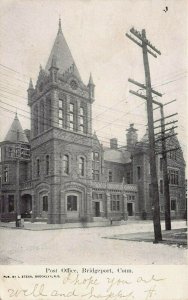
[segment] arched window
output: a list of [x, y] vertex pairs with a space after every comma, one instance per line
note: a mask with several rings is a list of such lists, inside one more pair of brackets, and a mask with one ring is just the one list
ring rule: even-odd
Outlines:
[[46, 155], [46, 175], [49, 175], [49, 164], [50, 162], [49, 155]]
[[85, 165], [84, 167], [85, 163], [84, 165], [84, 159], [85, 158], [81, 157], [79, 159], [79, 174], [82, 176], [84, 176], [84, 169]]
[[63, 173], [65, 174], [69, 174], [69, 156], [68, 155], [64, 155], [63, 158]]

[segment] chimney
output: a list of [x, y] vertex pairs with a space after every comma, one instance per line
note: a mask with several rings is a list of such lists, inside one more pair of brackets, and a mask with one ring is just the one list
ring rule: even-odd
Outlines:
[[129, 128], [126, 130], [127, 132], [126, 136], [127, 140], [127, 149], [128, 151], [132, 151], [134, 147], [138, 140], [138, 138], [137, 129], [134, 128], [134, 124], [132, 123], [131, 123]]
[[26, 135], [29, 142], [30, 142], [30, 135], [31, 133], [29, 129], [25, 129], [24, 131]]
[[114, 138], [110, 139], [110, 148], [113, 149], [117, 149], [118, 147], [118, 143], [117, 138]]

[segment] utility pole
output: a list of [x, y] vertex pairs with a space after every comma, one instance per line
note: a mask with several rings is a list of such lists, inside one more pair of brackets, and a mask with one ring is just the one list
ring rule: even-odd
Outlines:
[[[171, 230], [171, 213], [170, 196], [169, 183], [168, 174], [168, 170], [167, 153], [171, 151], [175, 151], [179, 149], [180, 148], [167, 149], [166, 144], [166, 139], [170, 137], [177, 135], [175, 134], [171, 134], [170, 136], [165, 134], [168, 131], [177, 128], [177, 126], [172, 127], [168, 129], [165, 129], [165, 125], [175, 123], [178, 121], [176, 120], [169, 123], [165, 124], [165, 119], [171, 117], [171, 116], [164, 117], [164, 106], [173, 102], [177, 100], [173, 100], [165, 104], [158, 103], [158, 108], [160, 108], [161, 120], [160, 118], [161, 124], [160, 123], [161, 131], [161, 137], [155, 140], [157, 141], [161, 141], [162, 150], [160, 154], [162, 154], [163, 164], [163, 169], [162, 167], [163, 173], [164, 188], [165, 208], [165, 229], [167, 230]], [[154, 129], [158, 127], [158, 126], [154, 128]]]
[[[148, 52], [155, 57], [157, 57], [155, 53], [148, 49], [148, 46], [153, 50], [160, 55], [160, 51], [155, 48], [146, 38], [146, 34], [145, 30], [142, 30], [142, 33], [139, 32], [133, 28], [129, 31], [141, 41], [136, 41], [133, 37], [128, 34], [125, 35], [129, 38], [142, 48], [145, 74], [145, 81], [146, 85], [144, 87], [146, 91], [146, 97], [144, 97], [147, 101], [147, 114], [148, 118], [149, 140], [149, 154], [151, 170], [151, 183], [153, 194], [153, 213], [154, 235], [154, 242], [157, 243], [162, 240], [162, 236], [160, 220], [159, 194], [158, 184], [155, 155], [155, 144], [153, 114], [153, 100], [152, 93], [154, 93], [151, 84], [150, 72], [149, 65], [148, 56]], [[138, 96], [142, 96], [139, 93]]]

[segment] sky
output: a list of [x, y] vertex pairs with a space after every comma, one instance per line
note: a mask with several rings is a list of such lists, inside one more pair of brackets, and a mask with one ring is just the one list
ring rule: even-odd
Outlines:
[[[11, 0], [1, 0], [0, 11], [0, 142], [4, 138], [13, 120], [16, 111], [24, 129], [30, 127], [29, 110], [27, 103], [27, 90], [30, 76], [36, 84], [40, 63], [44, 68], [47, 61], [57, 33], [59, 16], [61, 16], [62, 28], [65, 37], [80, 73], [84, 83], [88, 83], [90, 71], [95, 84], [95, 101], [93, 105], [93, 127], [103, 145], [107, 146], [110, 138], [117, 137], [119, 146], [126, 145], [126, 130], [132, 122], [138, 130], [139, 140], [145, 134], [147, 119], [145, 100], [130, 94], [129, 89], [137, 91], [137, 87], [128, 82], [128, 77], [145, 84], [142, 49], [125, 36], [133, 26], [140, 31], [145, 28], [147, 38], [161, 53], [156, 59], [149, 54], [149, 60], [152, 85], [156, 90], [162, 93], [164, 97], [156, 97], [155, 100], [164, 103], [177, 99], [173, 103], [165, 106], [165, 116], [178, 112], [178, 116], [171, 119], [178, 119], [178, 126], [176, 130], [184, 153], [187, 152], [186, 142], [187, 138], [187, 92], [186, 88], [187, 84], [187, 0], [181, 0], [99, 0]], [[153, 119], [159, 119], [159, 113], [155, 110]], [[167, 5], [168, 11], [164, 11]]]

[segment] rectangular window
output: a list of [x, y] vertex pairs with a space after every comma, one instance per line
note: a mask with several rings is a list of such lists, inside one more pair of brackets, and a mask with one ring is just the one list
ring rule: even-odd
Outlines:
[[63, 111], [61, 110], [59, 110], [59, 118], [62, 119], [63, 119]]
[[3, 180], [6, 184], [8, 181], [8, 166], [4, 166], [3, 173]]
[[112, 182], [112, 171], [109, 171], [108, 177], [108, 181], [111, 182]]
[[48, 196], [43, 196], [43, 211], [47, 212], [48, 210]]
[[141, 178], [141, 167], [139, 166], [137, 166], [137, 179], [140, 180]]
[[62, 128], [63, 126], [63, 120], [61, 119], [59, 119], [59, 127]]
[[70, 112], [74, 113], [74, 104], [70, 103]]
[[93, 170], [93, 180], [98, 181], [99, 181], [99, 170]]
[[59, 108], [61, 108], [62, 110], [63, 106], [63, 102], [60, 98], [59, 103]]
[[160, 180], [160, 193], [163, 194], [163, 180]]
[[171, 199], [171, 209], [172, 211], [176, 211], [176, 200], [175, 199]]
[[74, 129], [74, 104], [70, 103], [69, 110], [69, 128], [72, 132]]
[[14, 195], [8, 195], [8, 212], [13, 212], [14, 210]]
[[64, 103], [62, 99], [59, 99], [59, 127], [62, 128], [64, 127]]
[[67, 197], [67, 210], [70, 211], [77, 211], [77, 196], [71, 195]]
[[131, 182], [131, 173], [129, 172], [128, 171], [126, 175], [127, 179], [127, 184], [130, 184]]
[[118, 200], [112, 200], [110, 201], [111, 211], [120, 211], [120, 201]]
[[79, 123], [79, 130], [82, 132], [84, 132], [84, 111], [83, 107], [80, 107]]
[[41, 160], [37, 159], [37, 177], [41, 176], [40, 175], [40, 161]]
[[168, 173], [169, 179], [169, 184], [174, 185], [179, 185], [179, 174], [178, 170], [169, 169]]

